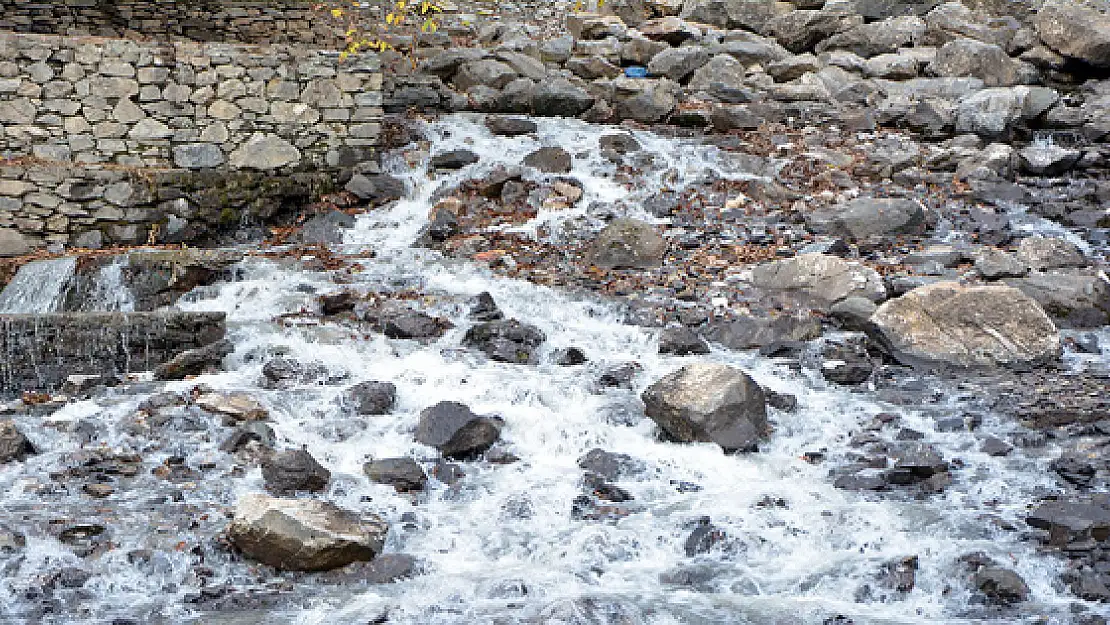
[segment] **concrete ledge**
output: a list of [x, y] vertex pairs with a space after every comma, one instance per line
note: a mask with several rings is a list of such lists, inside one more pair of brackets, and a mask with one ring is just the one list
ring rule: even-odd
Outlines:
[[0, 315], [0, 396], [14, 396], [26, 391], [53, 391], [60, 387], [71, 374], [106, 375], [150, 371], [185, 351], [198, 348], [222, 339], [226, 332], [225, 313], [168, 311], [144, 313], [67, 313], [36, 315]]

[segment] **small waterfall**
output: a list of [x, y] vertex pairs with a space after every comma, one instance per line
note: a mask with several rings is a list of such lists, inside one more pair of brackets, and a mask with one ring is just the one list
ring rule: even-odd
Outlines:
[[129, 255], [123, 254], [113, 258], [111, 262], [103, 266], [88, 280], [87, 293], [82, 299], [80, 307], [82, 311], [97, 312], [134, 312], [134, 298], [132, 292], [123, 280], [123, 268], [129, 264]]
[[64, 257], [60, 258], [33, 262], [22, 266], [13, 279], [0, 294], [0, 314], [22, 314], [49, 313], [58, 311], [64, 301], [67, 288], [75, 275], [76, 257]]

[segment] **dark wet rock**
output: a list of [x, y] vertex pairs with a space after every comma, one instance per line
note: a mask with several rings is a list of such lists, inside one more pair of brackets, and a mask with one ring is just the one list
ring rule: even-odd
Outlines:
[[671, 327], [663, 330], [660, 336], [658, 352], [662, 354], [667, 354], [681, 356], [706, 354], [710, 352], [709, 347], [704, 340], [689, 328], [681, 327]]
[[406, 194], [405, 182], [400, 179], [384, 174], [355, 174], [346, 184], [345, 189], [360, 199], [366, 201], [374, 206], [382, 205], [388, 202], [400, 199]]
[[1084, 267], [1091, 263], [1076, 245], [1062, 238], [1034, 236], [1021, 239], [1016, 254], [1018, 260], [1034, 270], [1040, 271], [1073, 267]]
[[1018, 574], [1011, 570], [995, 566], [987, 566], [980, 569], [975, 573], [972, 581], [975, 588], [981, 592], [989, 601], [999, 604], [1009, 604], [1024, 601], [1028, 598], [1030, 590], [1025, 582]]
[[364, 471], [371, 482], [393, 486], [399, 492], [409, 492], [423, 490], [428, 479], [422, 467], [411, 458], [388, 458], [373, 460], [364, 464]]
[[806, 217], [807, 226], [816, 233], [847, 237], [855, 240], [864, 239], [873, 236], [885, 236], [903, 234], [922, 234], [925, 229], [925, 214], [922, 204], [917, 200], [893, 198], [874, 198], [866, 197], [852, 200], [843, 205], [833, 206], [827, 209], [808, 213]]
[[642, 474], [647, 471], [647, 466], [644, 462], [629, 455], [606, 451], [596, 447], [588, 452], [578, 460], [578, 467], [598, 475], [608, 480], [616, 480]]
[[1100, 464], [1088, 454], [1074, 451], [1065, 453], [1050, 464], [1049, 468], [1064, 480], [1081, 489], [1089, 487], [1099, 469]]
[[886, 294], [881, 278], [875, 270], [857, 263], [846, 261], [835, 256], [820, 254], [802, 254], [793, 258], [758, 264], [752, 271], [752, 283], [759, 288], [789, 292], [804, 299], [827, 305], [849, 297], [862, 297], [875, 301], [881, 300]]
[[358, 302], [358, 295], [348, 290], [334, 292], [321, 294], [317, 299], [320, 305], [321, 313], [326, 316], [339, 314], [353, 309]]
[[841, 327], [848, 330], [859, 331], [866, 328], [871, 316], [877, 309], [877, 305], [870, 300], [860, 297], [850, 297], [833, 304], [829, 309], [829, 314], [837, 323]]
[[743, 371], [723, 365], [698, 363], [689, 365], [664, 377], [646, 389], [642, 395], [648, 417], [655, 421], [668, 435], [681, 442], [716, 442], [727, 452], [751, 450], [769, 433], [764, 394], [760, 386]]
[[496, 135], [513, 137], [533, 133], [537, 131], [537, 124], [530, 120], [522, 118], [503, 116], [491, 116], [486, 119], [486, 126], [492, 133]]
[[621, 218], [613, 221], [603, 229], [591, 247], [589, 255], [589, 262], [604, 269], [646, 269], [660, 266], [667, 247], [665, 242], [652, 225], [635, 219]]
[[910, 556], [885, 563], [882, 567], [879, 574], [880, 583], [883, 587], [900, 592], [909, 592], [913, 590], [916, 580], [916, 574], [919, 564], [918, 556]]
[[[339, 574], [335, 580], [346, 583], [357, 582], [372, 584], [388, 584], [419, 576], [423, 571], [423, 565], [419, 560], [409, 554], [391, 553], [377, 555], [371, 562], [356, 562], [334, 572]], [[385, 622], [380, 620], [373, 620], [369, 623]]]
[[769, 318], [756, 317], [744, 315], [731, 320], [714, 322], [709, 325], [703, 334], [707, 339], [729, 348], [739, 350], [765, 347], [769, 345], [793, 342], [804, 342], [819, 337], [822, 329], [819, 320], [807, 315], [781, 315]]
[[321, 571], [338, 568], [357, 561], [371, 561], [381, 552], [389, 526], [381, 519], [373, 515], [361, 515], [340, 508], [328, 502], [306, 499], [278, 499], [254, 493], [240, 500], [227, 532], [232, 543], [249, 558], [285, 570]]
[[704, 517], [698, 520], [697, 525], [687, 538], [684, 544], [684, 551], [687, 557], [693, 557], [701, 554], [705, 554], [723, 546], [727, 543], [728, 536], [724, 531], [713, 525], [709, 517]]
[[598, 521], [606, 521], [615, 522], [630, 515], [632, 511], [629, 507], [602, 502], [588, 495], [580, 495], [573, 500], [571, 510], [571, 518], [575, 520]]
[[478, 155], [470, 150], [462, 149], [458, 149], [437, 154], [431, 157], [429, 165], [432, 169], [441, 170], [456, 170], [478, 162], [480, 160]]
[[584, 364], [589, 360], [584, 351], [577, 347], [569, 347], [567, 348], [558, 350], [554, 353], [552, 358], [553, 362], [561, 366], [572, 366]]
[[1024, 277], [1005, 280], [1006, 284], [1016, 288], [1037, 302], [1063, 328], [1096, 328], [1110, 323], [1110, 284], [1099, 271], [1088, 269], [1061, 269], [1042, 272], [1032, 272]]
[[860, 491], [879, 491], [886, 490], [888, 486], [887, 480], [880, 474], [873, 472], [857, 472], [855, 473], [848, 473], [840, 475], [834, 479], [833, 486], [838, 489]]
[[434, 317], [407, 307], [396, 302], [388, 302], [381, 306], [365, 309], [362, 313], [362, 319], [372, 325], [386, 336], [393, 339], [429, 339], [441, 337], [452, 325], [447, 319]]
[[392, 409], [396, 401], [396, 387], [393, 383], [377, 381], [365, 381], [352, 386], [345, 391], [344, 400], [347, 404], [352, 406], [357, 414], [364, 415], [381, 415], [388, 414]]
[[79, 557], [87, 557], [93, 554], [98, 553], [109, 548], [111, 535], [106, 526], [96, 521], [65, 524], [56, 534], [58, 541], [66, 545]]
[[610, 151], [615, 153], [621, 155], [637, 152], [641, 150], [641, 145], [631, 134], [623, 133], [610, 133], [599, 136], [599, 148], [603, 151]]
[[834, 383], [844, 385], [855, 385], [860, 384], [870, 379], [874, 368], [870, 358], [866, 352], [861, 346], [853, 344], [828, 344], [823, 351], [823, 360], [821, 364], [821, 374], [827, 380]]
[[266, 489], [275, 494], [284, 495], [299, 492], [320, 492], [326, 489], [331, 476], [330, 472], [325, 468], [305, 449], [278, 451], [262, 461], [262, 472]]
[[469, 318], [478, 321], [493, 321], [501, 319], [505, 316], [497, 305], [491, 294], [487, 292], [483, 292], [474, 297], [469, 314]]
[[895, 485], [908, 485], [928, 480], [948, 471], [948, 464], [935, 449], [924, 443], [908, 443], [897, 449], [891, 454], [894, 466], [885, 473], [885, 478], [888, 483]]
[[32, 443], [18, 430], [12, 421], [2, 421], [0, 425], [0, 464], [22, 460], [29, 455], [37, 453]]
[[503, 423], [502, 418], [477, 415], [465, 405], [457, 402], [444, 401], [425, 409], [421, 413], [415, 436], [417, 442], [436, 448], [446, 457], [464, 459], [479, 455], [487, 450], [499, 439]]
[[617, 388], [631, 388], [633, 380], [643, 369], [639, 363], [629, 362], [611, 368], [602, 373], [599, 377], [597, 382], [600, 387]]
[[[431, 468], [430, 475], [439, 481], [449, 486], [455, 485], [463, 479], [466, 475], [464, 468], [459, 464], [446, 462], [438, 458]], [[491, 456], [495, 459], [499, 459], [503, 460], [504, 458], [494, 453], [494, 450], [490, 450], [486, 455], [485, 459], [489, 462], [496, 464], [490, 460]]]
[[775, 409], [787, 412], [794, 412], [798, 406], [798, 401], [795, 395], [784, 393], [780, 393], [767, 389], [764, 390], [768, 406]]
[[351, 215], [338, 210], [332, 210], [322, 214], [316, 215], [306, 220], [294, 237], [296, 241], [303, 244], [337, 244], [343, 242], [344, 230], [351, 228], [355, 225], [355, 218]]
[[463, 345], [475, 348], [483, 352], [494, 361], [518, 364], [535, 364], [538, 360], [537, 349], [546, 339], [546, 335], [537, 328], [514, 319], [504, 319], [476, 324], [468, 329], [463, 339]]
[[63, 588], [70, 589], [82, 588], [93, 575], [87, 571], [76, 567], [63, 567], [63, 568], [50, 574], [47, 580], [45, 581], [44, 586], [51, 589]]
[[544, 173], [557, 174], [566, 174], [572, 170], [572, 155], [561, 147], [542, 147], [525, 156], [523, 162], [524, 166], [532, 167]]
[[238, 452], [252, 442], [257, 442], [265, 448], [273, 448], [276, 442], [276, 437], [272, 428], [265, 423], [254, 421], [238, 426], [232, 433], [220, 446], [220, 450], [229, 453]]
[[234, 352], [234, 345], [230, 340], [222, 339], [201, 347], [181, 352], [168, 361], [160, 364], [154, 369], [154, 379], [159, 380], [180, 380], [207, 372], [222, 370], [222, 362], [224, 358]]
[[601, 476], [591, 472], [587, 472], [583, 477], [583, 485], [585, 490], [598, 500], [616, 503], [621, 503], [631, 501], [635, 499], [628, 491], [612, 483], [608, 482]]
[[980, 446], [980, 451], [988, 455], [998, 457], [1007, 455], [1013, 450], [1013, 446], [996, 437], [990, 436], [983, 441]]
[[1043, 362], [1056, 359], [1060, 352], [1060, 336], [1052, 322], [1036, 302], [1016, 289], [1002, 286], [981, 286], [965, 287], [955, 282], [941, 282], [912, 290], [907, 294], [884, 303], [871, 318], [873, 335], [886, 352], [903, 362], [917, 364], [923, 361], [942, 362], [959, 366], [991, 366]]
[[461, 232], [458, 216], [452, 210], [435, 210], [430, 217], [428, 224], [422, 230], [413, 245], [417, 247], [434, 248]]
[[574, 117], [587, 111], [594, 103], [594, 97], [581, 88], [562, 77], [543, 81], [537, 84], [533, 92], [532, 103], [536, 115], [545, 116], [551, 116]]

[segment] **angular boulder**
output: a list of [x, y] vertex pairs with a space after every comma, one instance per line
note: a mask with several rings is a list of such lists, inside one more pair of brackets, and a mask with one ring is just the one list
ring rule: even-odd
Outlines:
[[830, 304], [849, 297], [859, 296], [877, 302], [885, 297], [885, 288], [878, 273], [871, 268], [830, 255], [815, 253], [806, 253], [792, 258], [760, 264], [752, 269], [752, 284], [759, 288], [792, 292], [821, 304]]
[[917, 288], [880, 306], [872, 317], [870, 331], [882, 347], [897, 359], [908, 364], [936, 362], [965, 367], [1029, 364], [1053, 360], [1060, 355], [1060, 337], [1056, 327], [1036, 301], [1015, 288], [995, 285], [966, 287], [954, 282], [940, 282]]
[[262, 463], [262, 472], [266, 489], [276, 494], [292, 494], [298, 492], [319, 492], [325, 490], [330, 479], [330, 472], [305, 450], [287, 450], [268, 456]]
[[412, 458], [387, 458], [373, 460], [364, 464], [364, 471], [371, 482], [393, 486], [397, 492], [408, 492], [424, 490], [427, 480], [427, 476], [422, 467]]
[[0, 422], [0, 464], [22, 460], [27, 456], [36, 453], [34, 446], [16, 427], [14, 423], [10, 421]]
[[681, 442], [715, 442], [727, 452], [751, 450], [769, 434], [766, 412], [766, 400], [762, 388], [749, 376], [739, 369], [719, 364], [698, 363], [686, 366], [664, 377], [646, 389], [642, 394], [647, 416], [657, 423], [668, 435]]
[[415, 436], [415, 441], [438, 449], [445, 457], [465, 459], [481, 454], [490, 448], [499, 438], [504, 421], [498, 417], [477, 415], [465, 405], [457, 402], [444, 401], [425, 409], [421, 413]]
[[374, 515], [360, 515], [323, 501], [303, 499], [280, 499], [253, 493], [240, 500], [227, 533], [232, 543], [249, 558], [283, 570], [318, 571], [335, 569], [357, 561], [370, 561], [381, 553], [388, 530], [387, 522]]
[[831, 207], [827, 210], [817, 211], [806, 216], [807, 227], [816, 232], [859, 239], [875, 236], [906, 234], [922, 234], [925, 229], [925, 214], [921, 202], [915, 200], [900, 198], [868, 198], [854, 199], [842, 205]]
[[1050, 0], [1041, 7], [1036, 16], [1034, 22], [1038, 35], [1049, 47], [1066, 56], [1080, 60], [1096, 67], [1106, 68], [1110, 67], [1110, 12], [1100, 10], [1071, 0]]

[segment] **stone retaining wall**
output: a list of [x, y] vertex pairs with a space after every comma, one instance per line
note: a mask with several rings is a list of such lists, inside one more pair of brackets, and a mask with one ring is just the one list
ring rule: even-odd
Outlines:
[[70, 36], [89, 35], [119, 38], [237, 42], [254, 44], [295, 43], [320, 48], [337, 48], [342, 36], [337, 24], [307, 0], [0, 0], [0, 30], [28, 33], [53, 34]]
[[[0, 256], [45, 243], [72, 243], [72, 237], [94, 229], [111, 242], [129, 243], [146, 240], [148, 228], [131, 225], [164, 223], [169, 212], [182, 219], [214, 209], [218, 224], [236, 224], [252, 199], [278, 197], [277, 204], [288, 204], [283, 189], [298, 197], [323, 185], [308, 172], [333, 174], [371, 157], [380, 132], [382, 76], [378, 57], [364, 54], [341, 62], [337, 53], [282, 45], [260, 47], [219, 43], [159, 43], [36, 35], [0, 34], [0, 198]], [[182, 184], [175, 190], [166, 187], [171, 179]], [[262, 215], [275, 209], [271, 206], [253, 212]], [[221, 205], [221, 194], [233, 200]]]
[[224, 312], [175, 312], [161, 313], [70, 313], [39, 315], [0, 315], [0, 396], [13, 395], [25, 391], [48, 391], [56, 389], [71, 375], [108, 375], [151, 370], [182, 352], [204, 346], [223, 338], [226, 330]]

